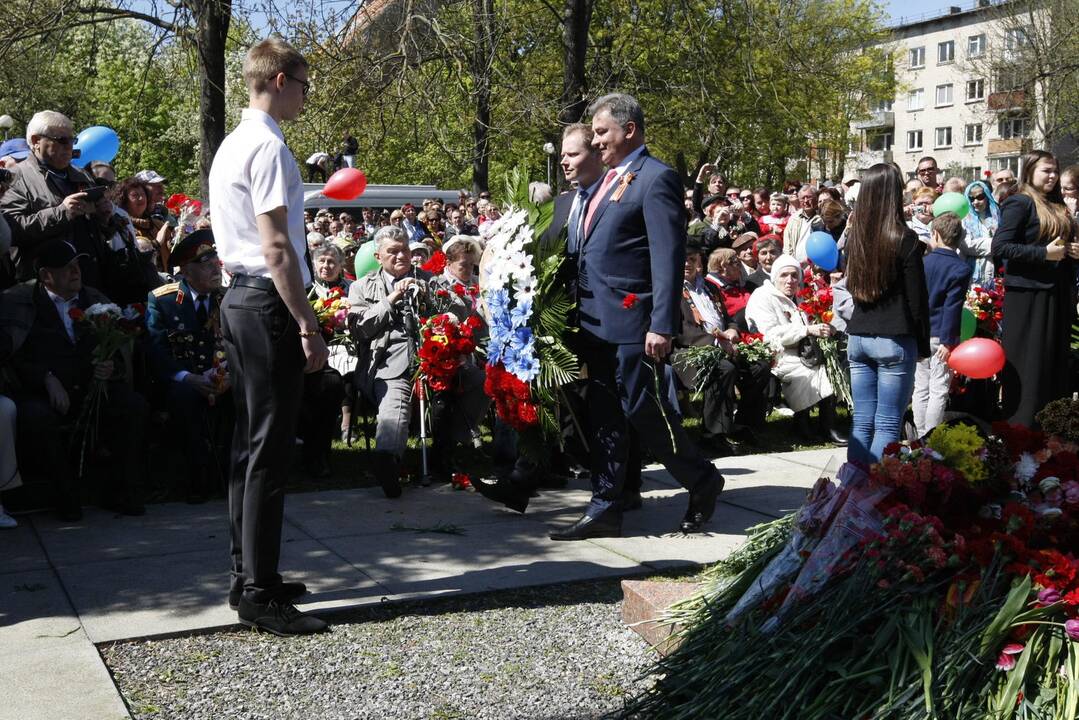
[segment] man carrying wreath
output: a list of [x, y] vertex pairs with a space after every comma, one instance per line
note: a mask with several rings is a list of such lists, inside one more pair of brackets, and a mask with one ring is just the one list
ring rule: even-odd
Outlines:
[[632, 96], [615, 93], [600, 98], [589, 107], [594, 135], [592, 143], [609, 169], [589, 201], [579, 228], [570, 227], [569, 246], [578, 248], [578, 288], [581, 362], [587, 366], [592, 387], [589, 393], [589, 415], [592, 420], [591, 466], [593, 497], [583, 516], [570, 528], [550, 535], [557, 541], [621, 535], [622, 497], [628, 452], [628, 421], [677, 481], [690, 491], [690, 503], [680, 527], [683, 532], [698, 532], [711, 517], [724, 481], [721, 475], [689, 440], [667, 398], [669, 379], [664, 367], [681, 324], [680, 301], [685, 254], [685, 213], [682, 188], [677, 172], [649, 155], [645, 146], [643, 110]]

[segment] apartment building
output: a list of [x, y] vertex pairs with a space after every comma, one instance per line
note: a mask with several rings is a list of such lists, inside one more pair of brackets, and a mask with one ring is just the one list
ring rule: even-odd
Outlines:
[[893, 28], [889, 45], [894, 51], [897, 94], [872, 106], [869, 118], [852, 124], [854, 138], [848, 153], [845, 171], [857, 173], [879, 162], [894, 161], [912, 178], [919, 158], [931, 154], [947, 175], [958, 175], [968, 180], [984, 177], [984, 173], [1010, 167], [1018, 176], [1020, 156], [1031, 147], [1040, 147], [1030, 112], [1033, 100], [1009, 78], [1010, 73], [991, 70], [1000, 65], [992, 59], [1014, 50], [1027, 40], [1021, 27], [1002, 21], [1002, 6], [989, 0], [975, 0], [970, 5], [949, 7], [944, 12], [903, 22]]

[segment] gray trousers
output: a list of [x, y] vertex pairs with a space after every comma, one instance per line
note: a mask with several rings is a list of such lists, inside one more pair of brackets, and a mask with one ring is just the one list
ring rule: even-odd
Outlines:
[[952, 372], [947, 363], [939, 360], [935, 355], [940, 344], [938, 338], [934, 337], [930, 339], [930, 357], [917, 363], [915, 373], [915, 382], [912, 401], [913, 419], [919, 437], [923, 437], [944, 420], [952, 377]]
[[400, 458], [406, 448], [411, 414], [411, 400], [412, 386], [411, 377], [407, 375], [402, 377], [387, 379], [375, 379], [372, 386], [373, 400], [378, 409], [375, 444], [376, 451], [390, 453]]
[[22, 483], [18, 468], [16, 457], [16, 405], [10, 398], [0, 395], [0, 491], [9, 490], [19, 487]]

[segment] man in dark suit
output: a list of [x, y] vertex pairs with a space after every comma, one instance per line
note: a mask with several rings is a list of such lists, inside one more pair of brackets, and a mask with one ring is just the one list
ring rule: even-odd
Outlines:
[[680, 526], [683, 532], [698, 532], [711, 517], [724, 479], [688, 438], [662, 389], [666, 384], [664, 365], [680, 327], [680, 301], [685, 254], [684, 193], [677, 172], [650, 156], [645, 148], [643, 112], [634, 97], [613, 93], [597, 100], [590, 108], [595, 146], [610, 169], [587, 205], [579, 237], [578, 280], [581, 358], [590, 370], [589, 414], [592, 420], [591, 462], [593, 497], [583, 516], [570, 528], [550, 535], [558, 541], [620, 535], [628, 440], [626, 417], [659, 460], [690, 493], [689, 507]]
[[173, 249], [170, 260], [180, 268], [180, 281], [161, 286], [150, 293], [147, 300], [147, 328], [149, 336], [149, 354], [154, 374], [164, 388], [173, 431], [187, 463], [187, 499], [189, 503], [200, 503], [212, 492], [222, 469], [217, 448], [228, 448], [231, 441], [232, 407], [229, 378], [220, 331], [221, 272], [211, 229], [201, 229], [188, 234]]
[[[39, 279], [11, 287], [4, 295], [4, 316], [0, 318], [0, 330], [7, 334], [13, 353], [11, 364], [16, 380], [15, 392], [20, 462], [35, 467], [52, 481], [59, 518], [70, 523], [81, 519], [81, 494], [79, 488], [81, 442], [73, 449], [71, 434], [76, 430], [85, 399], [95, 382], [107, 381], [107, 393], [102, 396], [97, 438], [115, 460], [106, 505], [128, 515], [141, 515], [144, 511], [139, 495], [145, 472], [145, 430], [149, 407], [142, 396], [133, 391], [121, 372], [123, 352], [107, 360], [94, 359], [96, 340], [92, 333], [85, 332], [76, 319], [93, 305], [109, 303], [107, 298], [95, 289], [83, 285], [79, 253], [69, 241], [54, 240], [40, 246], [34, 260]], [[94, 459], [94, 448], [86, 447], [85, 460]]]

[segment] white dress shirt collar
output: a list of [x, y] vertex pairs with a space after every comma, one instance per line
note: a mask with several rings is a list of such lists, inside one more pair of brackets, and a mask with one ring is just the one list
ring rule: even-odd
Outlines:
[[241, 114], [241, 120], [261, 123], [266, 126], [279, 138], [284, 142], [284, 136], [277, 122], [268, 114], [261, 110], [253, 108], [244, 108]]

